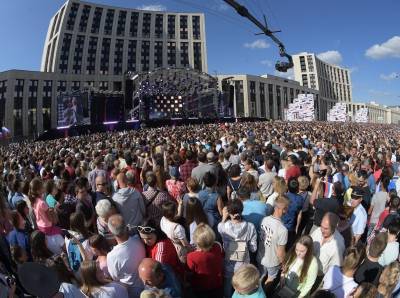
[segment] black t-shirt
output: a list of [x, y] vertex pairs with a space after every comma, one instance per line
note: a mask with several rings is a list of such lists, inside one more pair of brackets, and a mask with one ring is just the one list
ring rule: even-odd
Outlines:
[[380, 276], [383, 269], [383, 267], [377, 262], [372, 262], [367, 257], [355, 273], [354, 278], [355, 281], [359, 284], [363, 283], [361, 282], [366, 282], [374, 284], [376, 286], [378, 285]]
[[315, 210], [314, 217], [314, 225], [319, 226], [320, 226], [322, 219], [326, 212], [332, 212], [336, 214], [338, 213], [339, 207], [339, 203], [336, 198], [319, 198], [314, 201], [314, 206]]

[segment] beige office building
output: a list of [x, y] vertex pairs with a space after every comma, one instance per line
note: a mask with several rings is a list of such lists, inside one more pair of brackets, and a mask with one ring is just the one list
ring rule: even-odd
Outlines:
[[352, 92], [350, 72], [348, 69], [327, 63], [319, 59], [315, 54], [304, 52], [293, 56], [295, 80], [299, 82], [303, 86], [318, 90], [321, 97], [341, 102], [352, 102]]

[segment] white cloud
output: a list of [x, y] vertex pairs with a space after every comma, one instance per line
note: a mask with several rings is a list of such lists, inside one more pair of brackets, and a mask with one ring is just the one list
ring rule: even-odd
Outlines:
[[[351, 67], [349, 70], [350, 73], [357, 72], [358, 71], [358, 67], [354, 66], [356, 67]], [[354, 83], [353, 86], [354, 88]]]
[[394, 36], [385, 42], [381, 44], [376, 44], [366, 50], [365, 55], [370, 58], [375, 59], [379, 59], [391, 57], [398, 58], [400, 58], [400, 36]]
[[227, 11], [229, 8], [229, 6], [224, 3], [219, 3], [221, 4], [215, 5], [214, 4], [213, 9], [219, 11]]
[[318, 58], [328, 63], [338, 65], [342, 62], [342, 56], [339, 51], [331, 50], [318, 54], [317, 56]]
[[263, 49], [268, 48], [271, 46], [265, 40], [259, 39], [251, 43], [246, 43], [245, 42], [244, 47], [254, 49]]
[[271, 61], [267, 59], [266, 60], [262, 60], [261, 63], [263, 65], [267, 65], [265, 66], [271, 67], [273, 65], [272, 61]]
[[136, 8], [140, 10], [155, 11], [165, 11], [167, 10], [166, 6], [159, 4], [155, 4], [151, 5], [143, 5]]
[[400, 77], [400, 75], [398, 73], [392, 72], [392, 73], [387, 75], [383, 74], [380, 75], [380, 78], [384, 80], [391, 81], [389, 80], [393, 80]]
[[292, 80], [294, 80], [294, 69], [292, 68], [290, 69], [286, 72], [280, 72], [276, 70], [274, 71], [274, 75], [277, 76]]

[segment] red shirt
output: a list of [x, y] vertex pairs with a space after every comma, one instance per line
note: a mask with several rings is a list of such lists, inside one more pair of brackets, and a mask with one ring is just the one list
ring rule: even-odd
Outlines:
[[186, 162], [179, 167], [180, 177], [182, 180], [182, 181], [186, 182], [189, 177], [191, 177], [192, 170], [197, 166], [197, 163], [195, 161], [187, 160]]
[[178, 258], [176, 250], [170, 239], [167, 238], [159, 241], [152, 247], [146, 246], [146, 255], [151, 258], [163, 264], [169, 265], [177, 275], [179, 277], [183, 277], [184, 268], [183, 268], [182, 264]]
[[191, 280], [191, 284], [195, 289], [206, 290], [219, 289], [223, 284], [223, 269], [224, 253], [222, 248], [219, 243], [215, 243], [211, 249], [211, 250], [207, 252], [198, 250], [191, 252], [187, 255], [187, 264], [193, 275]]
[[379, 217], [378, 222], [376, 225], [375, 229], [380, 229], [386, 218], [390, 213], [388, 208], [384, 208], [386, 209], [381, 213]]
[[301, 174], [300, 168], [297, 166], [292, 166], [286, 170], [286, 181], [288, 181], [293, 178], [298, 178]]
[[170, 179], [166, 181], [166, 185], [168, 192], [171, 195], [172, 199], [173, 197], [176, 201], [178, 197], [183, 195], [186, 191], [185, 183], [181, 181]]

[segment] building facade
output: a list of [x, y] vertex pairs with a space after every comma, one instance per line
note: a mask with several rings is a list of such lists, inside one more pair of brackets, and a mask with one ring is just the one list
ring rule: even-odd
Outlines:
[[122, 92], [123, 88], [123, 83], [120, 76], [104, 76], [100, 82], [95, 81], [95, 75], [84, 76], [72, 74], [51, 73], [36, 71], [14, 70], [8, 70], [10, 71], [0, 72], [0, 124], [10, 129], [12, 135], [18, 138], [30, 136], [34, 137], [45, 131], [57, 127], [57, 98], [61, 93], [87, 89], [97, 90], [101, 92], [111, 91]]
[[363, 103], [359, 103], [353, 102], [347, 104], [348, 115], [352, 119], [357, 111], [362, 108], [368, 108], [368, 119], [370, 123], [391, 124], [400, 124], [400, 107], [389, 107], [382, 105], [380, 105], [375, 102]]
[[19, 138], [36, 135], [57, 126], [57, 97], [60, 93], [86, 89], [96, 90], [102, 92], [121, 92], [124, 88], [126, 72], [140, 73], [149, 72], [159, 68], [178, 67], [185, 67], [207, 72], [207, 57], [204, 13], [181, 13], [146, 11], [108, 6], [75, 0], [68, 0], [55, 14], [50, 21], [44, 46], [40, 71], [11, 70], [0, 73], [0, 124], [10, 129], [12, 136]]
[[352, 92], [350, 72], [348, 69], [327, 63], [321, 60], [313, 53], [303, 52], [293, 56], [295, 80], [299, 82], [303, 86], [318, 90], [321, 97], [341, 102], [352, 102]]
[[159, 68], [176, 67], [188, 67], [207, 72], [207, 58], [204, 14], [198, 13], [180, 13], [145, 11], [108, 6], [75, 0], [68, 0], [57, 12], [50, 21], [42, 55], [41, 71], [85, 75], [96, 75], [100, 82], [102, 76], [111, 75], [122, 76], [126, 71], [139, 72], [144, 72]]
[[222, 91], [223, 81], [227, 80], [233, 93], [233, 113], [235, 117], [254, 117], [280, 120], [284, 120], [284, 111], [288, 106], [300, 94], [314, 94], [315, 102], [316, 119], [321, 120], [325, 120], [327, 111], [334, 105], [334, 101], [325, 100], [320, 97], [318, 90], [313, 89], [303, 86], [301, 86], [299, 82], [271, 75], [260, 76], [248, 75], [218, 75], [219, 87]]

